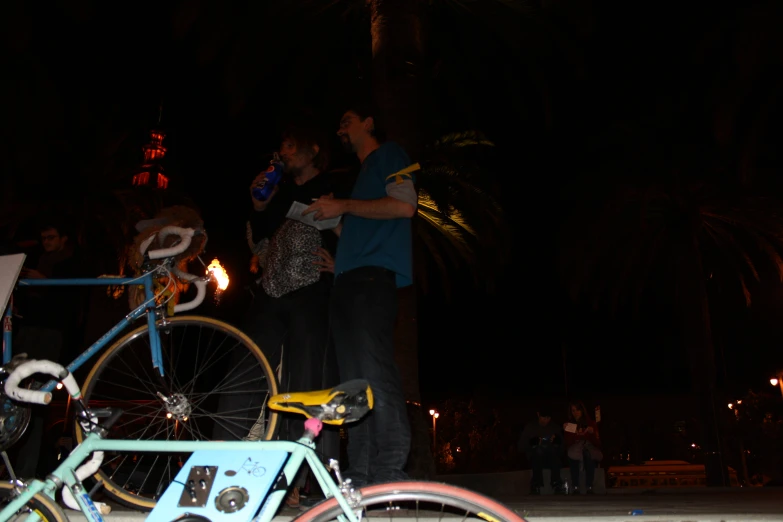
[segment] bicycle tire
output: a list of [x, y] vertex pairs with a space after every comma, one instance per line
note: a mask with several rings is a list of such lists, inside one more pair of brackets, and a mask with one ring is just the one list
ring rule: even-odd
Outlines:
[[[264, 418], [263, 433], [254, 440], [272, 440], [278, 431], [278, 414], [265, 407], [267, 398], [278, 393], [277, 382], [271, 367], [262, 351], [247, 335], [228, 323], [203, 316], [170, 317], [161, 337], [163, 356], [166, 367], [166, 383], [170, 388], [169, 399], [181, 395], [192, 408], [172, 417], [170, 406], [157, 396], [159, 375], [147, 375], [153, 371], [149, 356], [149, 333], [146, 325], [136, 328], [117, 341], [101, 355], [84, 381], [84, 399], [90, 406], [103, 407], [101, 400], [117, 403], [126, 411], [109, 434], [110, 438], [138, 439], [149, 435], [157, 440], [175, 438], [234, 440], [247, 436], [251, 418]], [[171, 482], [188, 454], [135, 453], [106, 455], [102, 465], [93, 478], [103, 483], [106, 494], [114, 500], [129, 507], [144, 511], [152, 511], [158, 498]], [[225, 412], [224, 423], [208, 410], [217, 411], [221, 406], [207, 403], [224, 400], [226, 395], [243, 398], [262, 395], [249, 393], [262, 389], [258, 385], [247, 380], [226, 390], [203, 393], [196, 389], [198, 381], [205, 384], [216, 379], [221, 384], [234, 372], [240, 379], [247, 379], [247, 375], [257, 375], [268, 384], [266, 399], [258, 399], [252, 414], [247, 414], [238, 421], [239, 410]], [[217, 349], [209, 347], [203, 351], [190, 345], [191, 337], [200, 342], [206, 340], [211, 343], [216, 337], [221, 341]], [[194, 357], [198, 363], [202, 354], [210, 366], [199, 372], [183, 361]], [[221, 362], [228, 367], [226, 376], [215, 371], [213, 359], [228, 359]], [[142, 460], [149, 469], [148, 475], [141, 480]], [[146, 362], [131, 356], [146, 351]], [[137, 389], [124, 382], [138, 379]], [[77, 442], [83, 441], [83, 433], [76, 429]], [[200, 422], [212, 425], [202, 432]], [[98, 384], [102, 377], [106, 377], [106, 386]], [[216, 430], [223, 430], [223, 436], [215, 436]], [[227, 434], [228, 429], [243, 430]], [[224, 346], [224, 338], [229, 340], [229, 347]], [[181, 380], [179, 375], [183, 370], [187, 372]], [[146, 394], [147, 400], [135, 399]], [[205, 413], [196, 415], [197, 408]]]
[[[442, 516], [448, 507], [463, 516], [472, 513], [476, 517], [492, 522], [524, 522], [523, 518], [505, 505], [473, 491], [446, 484], [434, 482], [408, 481], [404, 482], [394, 482], [369, 486], [360, 489], [361, 497], [360, 505], [363, 510], [385, 504], [388, 511], [393, 511], [406, 518], [410, 517], [410, 503], [413, 503], [414, 511], [431, 511], [427, 509], [420, 509], [422, 503], [440, 505], [441, 509], [435, 510]], [[334, 520], [343, 513], [343, 509], [334, 497], [323, 501], [299, 515], [294, 521], [299, 522], [324, 522]]]
[[[40, 517], [43, 522], [68, 522], [68, 519], [64, 512], [56, 502], [44, 493], [36, 493], [33, 497], [27, 504], [27, 509], [34, 512]], [[4, 508], [6, 502], [16, 494], [14, 485], [7, 482], [0, 482], [0, 502]]]

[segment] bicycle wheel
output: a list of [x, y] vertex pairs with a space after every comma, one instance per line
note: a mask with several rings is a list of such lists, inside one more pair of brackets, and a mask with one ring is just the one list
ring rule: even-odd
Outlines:
[[[418, 517], [430, 520], [434, 514], [440, 519], [459, 515], [461, 520], [471, 519], [495, 522], [524, 522], [523, 518], [507, 507], [498, 502], [472, 491], [446, 484], [431, 482], [416, 482], [410, 481], [381, 484], [362, 488], [360, 505], [361, 517], [405, 518]], [[299, 522], [323, 522], [335, 520], [344, 512], [334, 497], [320, 503], [298, 516], [295, 520]]]
[[[259, 348], [248, 336], [229, 324], [208, 317], [185, 316], [170, 318], [160, 331], [165, 378], [151, 365], [149, 332], [146, 326], [139, 327], [116, 342], [101, 356], [85, 379], [83, 396], [91, 407], [116, 407], [124, 409], [124, 414], [112, 428], [108, 438], [143, 440], [269, 440], [275, 437], [279, 415], [266, 407], [268, 398], [277, 393], [277, 383], [270, 365]], [[151, 510], [190, 455], [181, 453], [166, 454], [145, 452], [107, 453], [95, 478], [103, 483], [107, 494], [118, 502], [143, 511]], [[77, 441], [83, 441], [81, 430], [77, 430]]]
[[[16, 513], [16, 516], [12, 516], [8, 521], [23, 520], [33, 513], [39, 516], [43, 522], [68, 522], [68, 518], [56, 502], [43, 493], [37, 493], [27, 504], [25, 508]], [[13, 484], [6, 482], [0, 482], [0, 510], [4, 507], [17, 496], [17, 490]]]

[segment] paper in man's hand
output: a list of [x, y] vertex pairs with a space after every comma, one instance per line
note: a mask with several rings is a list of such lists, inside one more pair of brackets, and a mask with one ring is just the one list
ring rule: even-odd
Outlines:
[[314, 212], [303, 216], [302, 213], [309, 206], [297, 201], [294, 201], [285, 217], [307, 224], [314, 227], [319, 230], [329, 230], [334, 228], [340, 223], [340, 216], [330, 219], [322, 220], [314, 220]]

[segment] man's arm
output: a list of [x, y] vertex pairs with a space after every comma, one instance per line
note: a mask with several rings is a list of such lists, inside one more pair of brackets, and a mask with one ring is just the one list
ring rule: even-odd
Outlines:
[[35, 269], [26, 268], [22, 268], [20, 275], [20, 279], [45, 279], [47, 278], [44, 274], [39, 271]]
[[352, 199], [344, 200], [345, 204], [343, 213], [370, 219], [378, 219], [382, 220], [386, 219], [409, 218], [413, 217], [416, 212], [416, 206], [409, 203], [390, 196], [386, 196], [382, 198], [374, 200], [356, 200]]
[[348, 214], [370, 219], [386, 220], [402, 218], [412, 218], [416, 213], [417, 209], [415, 195], [412, 183], [408, 182], [412, 197], [409, 193], [404, 200], [397, 196], [387, 196], [373, 200], [338, 199], [328, 196], [321, 197], [310, 205], [303, 213], [303, 216], [315, 211], [315, 220], [335, 218], [341, 215]]
[[304, 211], [303, 215], [314, 213], [315, 220], [330, 219], [345, 214], [349, 214], [367, 219], [388, 220], [413, 217], [417, 212], [418, 199], [414, 184], [414, 172], [420, 169], [419, 163], [411, 165], [407, 155], [397, 146], [393, 146], [384, 152], [385, 156], [380, 167], [374, 170], [372, 175], [385, 183], [385, 196], [374, 200], [336, 199], [331, 195], [321, 197], [313, 203]]

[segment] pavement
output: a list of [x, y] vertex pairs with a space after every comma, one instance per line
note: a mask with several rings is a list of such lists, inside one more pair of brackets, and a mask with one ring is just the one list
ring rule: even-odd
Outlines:
[[[511, 498], [495, 498], [517, 512], [529, 522], [617, 522], [621, 521], [636, 522], [783, 522], [783, 488], [696, 488], [682, 491], [672, 490], [653, 490], [641, 492], [626, 490], [610, 490], [606, 495], [578, 496], [518, 496]], [[148, 514], [113, 505], [112, 513], [104, 517], [107, 522], [141, 522]], [[295, 509], [285, 508], [275, 517], [274, 522], [290, 521], [302, 512]], [[87, 522], [81, 513], [68, 510], [67, 515], [72, 522]], [[418, 520], [439, 520], [437, 513], [431, 516], [419, 517]]]

